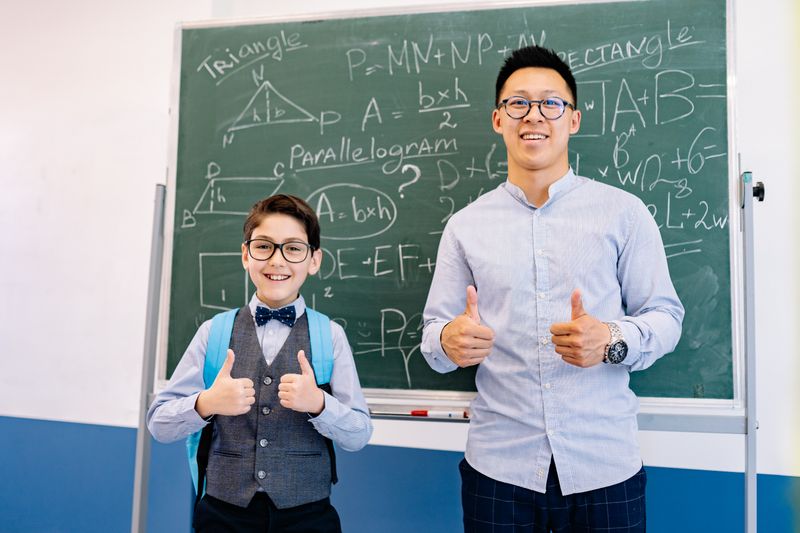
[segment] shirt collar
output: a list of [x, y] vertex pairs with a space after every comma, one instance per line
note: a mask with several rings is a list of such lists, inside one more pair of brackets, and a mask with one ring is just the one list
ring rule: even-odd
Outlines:
[[[248, 305], [252, 316], [255, 317], [257, 307], [261, 306], [272, 310], [276, 310], [260, 300], [254, 292]], [[294, 305], [296, 317], [299, 318], [305, 311], [306, 307], [303, 296], [301, 294], [295, 301], [288, 305]]]
[[[559, 197], [563, 196], [578, 185], [579, 180], [570, 167], [565, 175], [560, 178], [550, 185], [548, 189], [548, 200], [538, 208], [542, 208], [556, 201]], [[524, 205], [536, 209], [537, 207], [530, 203], [521, 188], [507, 180], [502, 185], [509, 194], [515, 199]]]

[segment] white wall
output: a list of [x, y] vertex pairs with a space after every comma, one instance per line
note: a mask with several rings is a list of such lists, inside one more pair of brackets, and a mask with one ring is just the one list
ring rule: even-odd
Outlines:
[[[759, 430], [759, 472], [800, 474], [800, 334], [800, 313], [796, 304], [800, 299], [800, 209], [800, 107], [795, 103], [800, 92], [800, 5], [794, 0], [773, 0], [768, 2], [740, 2], [738, 18], [738, 132], [743, 167], [754, 171], [768, 186], [765, 201], [755, 209], [756, 336]], [[765, 94], [775, 103], [765, 115], [754, 103]]]
[[[760, 428], [758, 462], [760, 472], [800, 475], [800, 322], [800, 313], [796, 304], [800, 299], [800, 187], [800, 62], [800, 6], [796, 0], [772, 0], [764, 2], [737, 2], [737, 130], [743, 168], [751, 170], [767, 185], [765, 202], [754, 208], [756, 297], [757, 407]], [[766, 111], [754, 103], [766, 95], [773, 104]]]
[[[134, 427], [137, 423], [154, 191], [155, 183], [165, 183], [174, 25], [177, 21], [319, 13], [387, 6], [425, 5], [429, 2], [350, 0], [291, 2], [234, 1], [110, 2], [83, 0], [68, 3], [37, 1], [0, 4], [0, 70], [3, 80], [0, 88], [0, 248], [3, 260], [0, 269], [0, 339], [5, 350], [0, 381], [0, 415]], [[759, 450], [760, 472], [800, 476], [799, 448], [800, 314], [795, 302], [800, 300], [800, 226], [798, 180], [800, 136], [798, 105], [800, 49], [796, 0], [735, 1], [738, 62], [735, 82], [736, 126], [743, 165], [767, 184], [767, 202], [755, 207], [756, 241]], [[645, 432], [640, 436], [647, 463], [668, 466], [730, 470], [742, 468], [742, 437]], [[415, 444], [444, 449], [463, 449], [463, 427], [420, 424], [398, 426], [380, 422], [375, 443]], [[700, 450], [710, 448], [716, 453], [703, 455]]]

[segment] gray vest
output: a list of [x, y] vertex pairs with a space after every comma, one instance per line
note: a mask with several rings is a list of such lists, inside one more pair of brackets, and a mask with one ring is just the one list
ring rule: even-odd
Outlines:
[[289, 336], [271, 365], [267, 365], [257, 337], [254, 322], [249, 309], [246, 305], [239, 312], [235, 320], [230, 346], [237, 357], [231, 375], [235, 378], [249, 377], [255, 384], [256, 402], [247, 414], [236, 416], [216, 416], [208, 461], [206, 492], [217, 499], [245, 508], [259, 488], [267, 493], [278, 508], [287, 508], [323, 499], [330, 495], [331, 475], [331, 459], [325, 439], [309, 421], [309, 415], [281, 407], [277, 394], [281, 376], [288, 373], [301, 373], [296, 353], [302, 349], [311, 361], [307, 315], [303, 314], [294, 325]]

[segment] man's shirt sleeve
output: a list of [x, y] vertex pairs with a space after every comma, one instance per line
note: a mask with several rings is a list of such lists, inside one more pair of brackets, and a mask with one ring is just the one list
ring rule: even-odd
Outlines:
[[630, 366], [631, 370], [642, 370], [647, 368], [663, 355], [674, 350], [680, 338], [684, 309], [675, 291], [669, 273], [665, 251], [658, 227], [644, 204], [638, 201], [639, 209], [634, 212], [630, 222], [629, 236], [619, 258], [618, 272], [623, 300], [626, 308], [626, 316], [615, 322], [620, 326], [628, 346], [628, 355], [622, 364]]

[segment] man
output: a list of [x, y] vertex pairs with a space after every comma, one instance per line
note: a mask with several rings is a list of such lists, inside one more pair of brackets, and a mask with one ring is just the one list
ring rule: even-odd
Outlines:
[[440, 372], [479, 364], [465, 459], [460, 463], [465, 531], [645, 531], [645, 476], [637, 442], [637, 399], [629, 387], [629, 371], [645, 369], [678, 344], [684, 311], [672, 285], [658, 228], [641, 200], [625, 191], [573, 174], [568, 161], [568, 137], [579, 130], [581, 119], [574, 76], [554, 52], [540, 47], [526, 47], [509, 56], [498, 74], [492, 126], [506, 144], [509, 180], [451, 217], [443, 233], [425, 311], [422, 350], [431, 367]]

